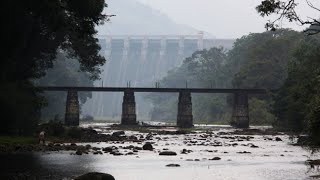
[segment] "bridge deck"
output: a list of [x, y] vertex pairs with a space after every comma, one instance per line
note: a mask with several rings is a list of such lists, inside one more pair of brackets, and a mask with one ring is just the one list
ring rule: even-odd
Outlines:
[[46, 91], [66, 91], [73, 90], [77, 91], [106, 92], [122, 92], [128, 90], [135, 92], [160, 92], [175, 93], [185, 91], [193, 93], [237, 93], [258, 94], [266, 94], [268, 90], [264, 89], [234, 89], [204, 88], [156, 88], [136, 87], [66, 87], [68, 86], [60, 87], [49, 86], [43, 87], [45, 86], [41, 87], [37, 87], [41, 90]]

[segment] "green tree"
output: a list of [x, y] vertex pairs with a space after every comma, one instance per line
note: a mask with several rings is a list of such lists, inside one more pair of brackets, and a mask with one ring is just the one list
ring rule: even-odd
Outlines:
[[193, 53], [191, 57], [186, 58], [184, 63], [187, 65], [188, 71], [193, 78], [197, 81], [202, 83], [204, 85], [202, 86], [211, 87], [222, 88], [226, 86], [226, 80], [225, 82], [226, 75], [226, 71], [225, 73], [223, 67], [226, 62], [227, 56], [226, 51], [222, 48], [212, 48], [208, 50], [198, 51], [194, 53]]
[[[276, 89], [280, 88], [283, 84], [287, 77], [287, 68], [289, 60], [292, 58], [293, 50], [297, 45], [301, 39], [300, 33], [294, 31], [283, 29], [273, 32], [256, 33], [245, 36], [237, 40], [232, 50], [228, 53], [229, 59], [229, 70], [233, 72], [232, 86], [235, 88], [253, 88]], [[268, 96], [262, 95], [258, 96], [256, 95], [250, 98], [250, 107], [249, 111], [250, 119], [250, 123], [255, 124], [263, 123], [264, 124], [274, 121], [274, 116], [272, 110], [273, 98], [269, 94]]]
[[[98, 54], [100, 48], [94, 35], [96, 34], [95, 26], [109, 19], [107, 15], [101, 14], [106, 5], [104, 0], [84, 0], [80, 1], [74, 0], [54, 0], [50, 1], [46, 0], [29, 0], [21, 1], [3, 0], [1, 7], [1, 21], [4, 25], [2, 28], [2, 49], [0, 66], [1, 70], [0, 80], [2, 86], [0, 96], [1, 109], [5, 109], [2, 120], [1, 133], [16, 132], [18, 128], [20, 133], [27, 133], [23, 125], [34, 124], [38, 118], [42, 100], [35, 87], [33, 87], [32, 80], [41, 77], [45, 74], [46, 69], [52, 67], [58, 48], [67, 53], [70, 57], [76, 58], [80, 63], [80, 70], [89, 72], [93, 79], [97, 79], [100, 72], [98, 67], [104, 63], [105, 59]], [[22, 129], [17, 127], [13, 122], [20, 122]]]
[[300, 132], [305, 129], [312, 137], [312, 142], [320, 146], [319, 132], [320, 130], [320, 112], [319, 90], [320, 84], [320, 70], [319, 68], [320, 64], [319, 60], [320, 56], [320, 35], [315, 36], [310, 36], [305, 38], [296, 49], [294, 53], [294, 58], [290, 61], [288, 77], [284, 84], [276, 95], [275, 98], [275, 113], [279, 120], [280, 126], [295, 131]]
[[[184, 87], [185, 81], [188, 81], [188, 87], [205, 87], [228, 88], [255, 88], [276, 89], [281, 88], [288, 76], [288, 63], [293, 57], [294, 50], [304, 38], [303, 34], [298, 32], [285, 29], [281, 29], [274, 32], [255, 33], [244, 36], [237, 40], [231, 50], [227, 52], [220, 48], [214, 48], [207, 50], [195, 52], [191, 57], [186, 58], [182, 66], [175, 70], [170, 72], [161, 82], [162, 86], [167, 87]], [[203, 122], [223, 121], [230, 121], [233, 95], [200, 94], [202, 95], [193, 95], [193, 112], [195, 120], [199, 120]], [[249, 112], [251, 124], [257, 125], [262, 124], [270, 124], [275, 121], [276, 117], [274, 116], [273, 105], [273, 96], [267, 95], [254, 95], [249, 97]], [[177, 95], [158, 95], [150, 98], [155, 106], [155, 112], [165, 112], [169, 109], [172, 118], [176, 113], [176, 109]], [[167, 100], [171, 98], [175, 100]], [[163, 107], [167, 107], [164, 111]]]
[[[178, 68], [168, 72], [168, 75], [160, 81], [161, 87], [187, 87], [203, 87], [207, 88], [211, 87], [222, 88], [226, 86], [228, 82], [225, 77], [229, 77], [225, 73], [223, 68], [226, 63], [227, 56], [226, 51], [222, 48], [212, 48], [208, 50], [198, 51], [194, 53], [190, 57], [186, 58], [182, 65]], [[221, 118], [225, 112], [226, 101], [224, 95], [202, 94], [197, 95], [192, 95], [193, 107], [193, 113], [195, 121], [210, 122], [221, 120]], [[154, 94], [154, 93], [147, 96], [151, 101], [154, 106], [152, 113], [151, 111], [153, 119], [170, 120], [175, 120], [177, 113], [177, 104], [178, 98], [177, 94]]]
[[260, 88], [275, 89], [280, 87], [283, 83], [287, 76], [287, 65], [289, 60], [292, 56], [292, 50], [299, 41], [300, 34], [298, 32], [287, 30], [280, 30], [275, 32], [269, 32], [252, 34], [245, 36], [238, 40], [236, 42], [233, 49], [229, 53], [229, 61], [234, 73], [233, 87], [238, 88]]
[[[53, 68], [48, 69], [45, 76], [41, 78], [36, 80], [35, 84], [39, 86], [88, 86], [86, 87], [94, 86], [93, 82], [90, 78], [90, 74], [79, 70], [80, 66], [79, 62], [75, 59], [66, 58], [66, 54], [62, 52], [58, 52], [57, 57], [53, 64]], [[42, 109], [41, 114], [41, 118], [48, 120], [56, 119], [58, 120], [62, 120], [65, 112], [66, 92], [45, 92], [44, 95], [47, 102], [47, 106]], [[87, 99], [92, 97], [92, 92], [79, 92], [79, 98], [80, 108], [87, 100]]]
[[[320, 32], [320, 24], [319, 17], [313, 17], [303, 18], [296, 10], [296, 9], [300, 2], [298, 4], [297, 0], [264, 0], [255, 8], [262, 17], [267, 16], [274, 15], [277, 17], [273, 20], [270, 20], [266, 23], [265, 27], [271, 30], [275, 30], [279, 28], [282, 21], [284, 19], [288, 20], [290, 22], [295, 22], [300, 24], [301, 25], [307, 25], [311, 26], [304, 31], [308, 33], [309, 34], [316, 34]], [[310, 11], [314, 11], [318, 13], [320, 12], [320, 8], [313, 5], [310, 1], [306, 0], [305, 3], [310, 7]]]

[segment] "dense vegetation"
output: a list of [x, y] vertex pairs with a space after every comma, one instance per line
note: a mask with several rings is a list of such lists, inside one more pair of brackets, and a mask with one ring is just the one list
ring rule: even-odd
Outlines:
[[[80, 66], [79, 62], [75, 59], [66, 58], [66, 54], [62, 52], [58, 52], [56, 59], [53, 64], [53, 68], [48, 69], [45, 76], [39, 79], [35, 80], [35, 84], [39, 86], [86, 86], [88, 87], [93, 86], [93, 82], [90, 78], [90, 74], [79, 70]], [[41, 120], [46, 120], [44, 121], [50, 120], [61, 121], [64, 119], [66, 98], [67, 92], [45, 92], [44, 96], [46, 100], [46, 105], [41, 111]], [[78, 92], [80, 106], [86, 102], [88, 98], [92, 97], [92, 92]]]
[[[279, 30], [281, 31], [252, 34], [244, 36], [236, 41], [233, 48], [228, 52], [221, 48], [216, 48], [195, 52], [191, 57], [187, 58], [180, 67], [170, 72], [160, 83], [163, 87], [185, 87], [185, 82], [187, 82], [189, 87], [204, 87], [227, 88], [260, 88], [275, 89], [280, 88], [287, 76], [287, 63], [291, 56], [290, 50], [294, 49], [301, 35], [297, 32], [288, 30]], [[193, 109], [196, 122], [220, 122], [227, 123], [231, 118], [232, 95], [217, 95], [208, 94], [193, 95]], [[268, 96], [252, 96], [250, 99], [250, 110], [251, 124], [270, 124], [275, 119], [271, 111], [272, 99]], [[154, 119], [175, 119], [177, 95], [159, 95], [155, 96], [151, 95], [147, 97], [155, 104], [155, 106], [152, 114]], [[163, 96], [171, 97], [165, 99]]]
[[66, 0], [58, 1], [34, 0], [18, 1], [6, 0], [2, 2], [1, 10], [3, 27], [1, 35], [3, 44], [1, 56], [1, 71], [0, 80], [1, 86], [0, 99], [2, 114], [0, 133], [15, 133], [24, 134], [32, 132], [39, 119], [40, 109], [43, 105], [43, 99], [33, 84], [33, 80], [43, 76], [48, 68], [51, 68], [56, 57], [57, 51], [62, 50], [70, 57], [77, 59], [80, 63], [80, 70], [89, 72], [92, 79], [98, 78], [100, 71], [98, 67], [104, 63], [105, 59], [98, 54], [100, 48], [94, 35], [96, 34], [95, 26], [107, 20], [108, 16], [101, 14], [106, 5], [103, 0]]
[[[320, 25], [319, 16], [316, 14], [320, 12], [319, 7], [315, 6], [312, 2], [307, 0], [303, 2], [296, 0], [263, 0], [256, 8], [257, 12], [263, 17], [270, 16], [274, 19], [268, 21], [265, 26], [269, 30], [274, 31], [280, 27], [282, 27], [282, 20], [286, 20], [290, 22], [293, 22], [302, 26], [306, 25], [310, 27], [304, 30], [305, 34], [312, 35], [320, 33]], [[303, 17], [303, 11], [296, 10], [302, 5], [306, 5], [309, 7], [308, 12], [314, 12], [314, 17], [307, 16]]]
[[[310, 135], [309, 145], [320, 146], [320, 126], [319, 89], [319, 60], [320, 58], [319, 53], [320, 43], [319, 45], [320, 22], [318, 16], [304, 18], [301, 13], [297, 11], [299, 5], [303, 3], [293, 0], [288, 1], [284, 0], [263, 0], [256, 8], [257, 12], [262, 16], [270, 16], [276, 18], [267, 22], [265, 27], [270, 30], [275, 31], [279, 28], [283, 20], [287, 20], [302, 25], [300, 26], [308, 25], [309, 27], [304, 30], [304, 33], [310, 36], [304, 38], [297, 47], [293, 50], [292, 57], [288, 65], [288, 77], [277, 93], [275, 93], [274, 99], [275, 101], [273, 109], [277, 118], [275, 122], [275, 126], [298, 132], [304, 131]], [[314, 12], [319, 13], [319, 7], [317, 7], [310, 1], [304, 1], [305, 4], [309, 6], [309, 10]]]
[[[320, 98], [319, 94], [320, 82], [320, 35], [308, 36], [302, 33], [283, 29], [275, 31], [252, 34], [244, 36], [236, 41], [233, 48], [227, 52], [220, 48], [216, 48], [195, 52], [191, 57], [187, 58], [179, 68], [169, 72], [167, 76], [159, 83], [166, 87], [185, 87], [185, 82], [188, 82], [188, 87], [210, 87], [223, 88], [227, 87], [240, 88], [265, 88], [271, 90], [267, 96], [250, 96], [249, 103], [250, 124], [271, 124], [280, 129], [297, 132], [305, 132], [310, 135], [314, 144], [320, 144], [319, 134], [320, 130]], [[214, 95], [193, 95], [193, 111], [196, 122], [227, 123], [230, 121], [232, 96]], [[153, 119], [174, 119], [176, 115], [177, 95], [158, 95], [149, 95], [148, 97], [154, 105], [153, 114]]]
[[278, 126], [288, 128], [294, 131], [305, 131], [311, 135], [313, 143], [320, 145], [320, 107], [320, 98], [319, 94], [320, 76], [320, 35], [306, 36], [299, 44], [299, 45], [294, 51], [293, 56], [288, 66], [288, 77], [285, 82], [276, 95], [274, 109], [275, 114], [278, 118], [276, 122]]

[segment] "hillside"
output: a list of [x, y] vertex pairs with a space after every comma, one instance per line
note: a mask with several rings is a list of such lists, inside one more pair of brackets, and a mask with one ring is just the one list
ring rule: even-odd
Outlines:
[[118, 34], [122, 35], [127, 34], [133, 35], [140, 34], [138, 35], [144, 34], [148, 35], [153, 34], [197, 34], [199, 30], [193, 28], [185, 25], [181, 25], [177, 24], [173, 21], [166, 15], [143, 4], [134, 0], [107, 0], [108, 6], [105, 13], [109, 14], [113, 14], [117, 16], [111, 18], [111, 21], [104, 24], [96, 28], [100, 35], [105, 34], [112, 34], [110, 35]]

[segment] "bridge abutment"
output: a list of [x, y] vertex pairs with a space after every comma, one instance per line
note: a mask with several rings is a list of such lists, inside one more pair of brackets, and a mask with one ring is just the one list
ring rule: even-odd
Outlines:
[[137, 124], [136, 119], [136, 107], [135, 100], [134, 91], [129, 90], [125, 90], [124, 93], [122, 107], [122, 111], [121, 124], [124, 125], [135, 125]]
[[189, 128], [193, 127], [193, 121], [192, 108], [192, 104], [191, 93], [189, 92], [179, 92], [178, 112], [177, 119], [177, 126], [183, 128]]
[[239, 128], [249, 128], [249, 115], [248, 98], [248, 94], [244, 93], [234, 93], [234, 98], [233, 113], [232, 118], [233, 126]]
[[77, 91], [71, 90], [70, 89], [67, 93], [66, 109], [65, 114], [65, 125], [70, 126], [78, 126], [79, 124], [79, 104], [78, 95]]

